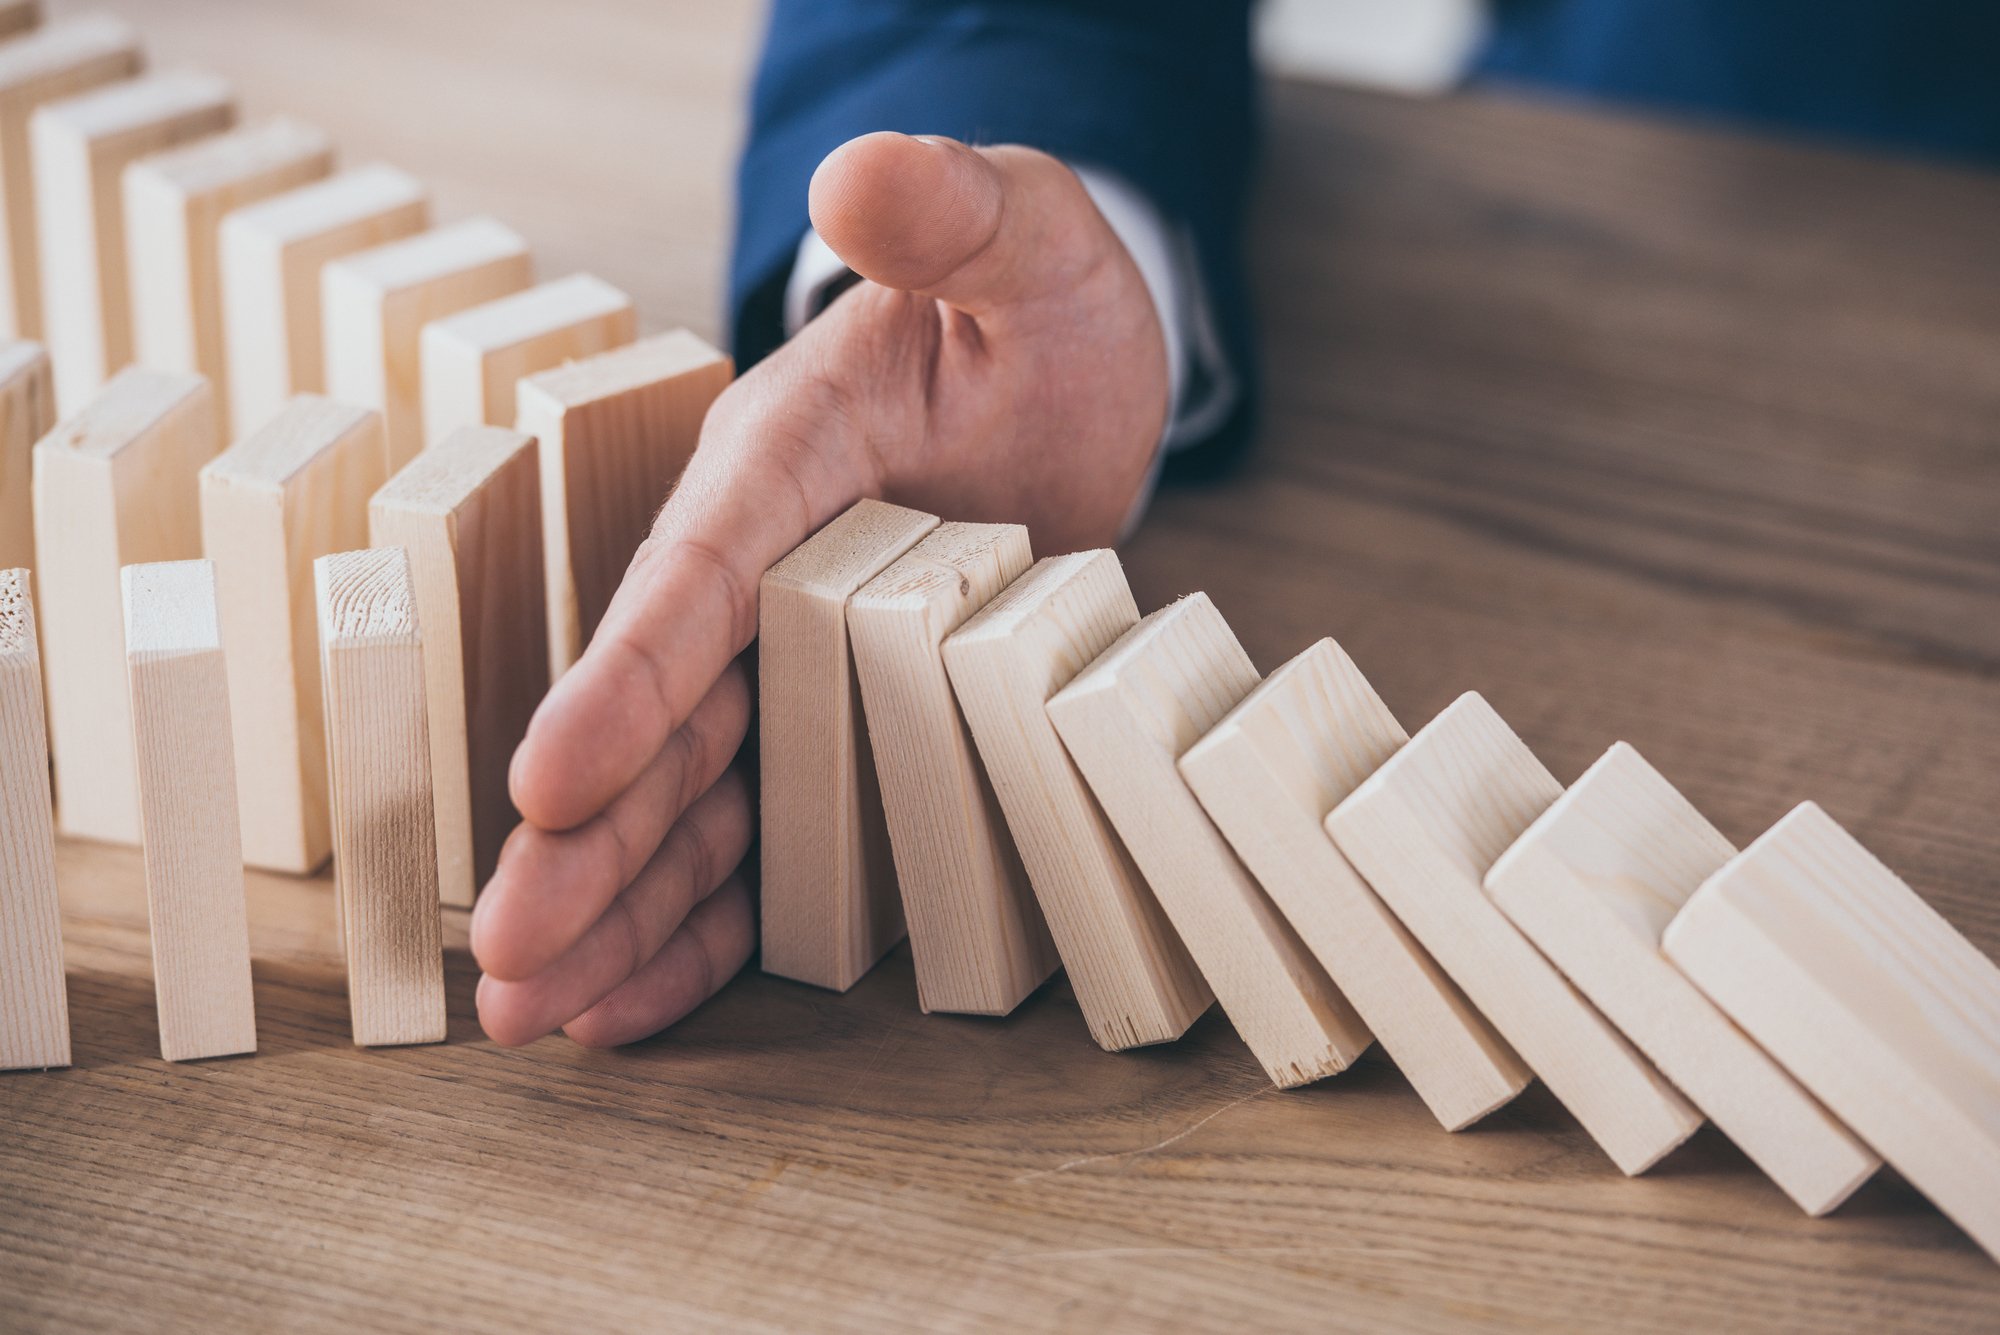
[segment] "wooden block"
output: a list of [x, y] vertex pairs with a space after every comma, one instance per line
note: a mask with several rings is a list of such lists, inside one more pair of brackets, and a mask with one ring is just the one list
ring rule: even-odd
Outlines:
[[1697, 1130], [1702, 1118], [1535, 949], [1487, 897], [1481, 884], [1488, 869], [1564, 791], [1534, 755], [1478, 693], [1468, 692], [1450, 705], [1336, 807], [1325, 824], [1342, 852], [1477, 1007], [1628, 1176], [1644, 1171]]
[[218, 620], [213, 566], [205, 560], [129, 565], [122, 572], [125, 633], [161, 1056], [172, 1062], [256, 1051], [257, 1041], [228, 691]]
[[905, 935], [905, 924], [849, 640], [847, 599], [938, 526], [937, 517], [865, 498], [765, 572], [759, 598], [760, 871], [761, 963], [766, 972], [845, 992]]
[[345, 951], [354, 1042], [366, 1046], [442, 1042], [447, 1036], [423, 646], [410, 563], [401, 549], [370, 549], [322, 557], [314, 563], [331, 780], [337, 905]]
[[330, 853], [326, 767], [312, 566], [318, 557], [367, 545], [369, 498], [385, 480], [381, 416], [373, 410], [312, 395], [298, 395], [276, 416], [204, 467], [199, 480], [204, 551], [216, 566], [233, 714], [237, 725], [243, 855], [251, 866], [299, 874], [315, 870]]
[[36, 445], [33, 462], [41, 630], [60, 831], [70, 836], [137, 844], [140, 833], [125, 658], [119, 569], [124, 565], [195, 558], [201, 554], [197, 475], [216, 449], [212, 396], [202, 377], [129, 369], [117, 375], [79, 414], [61, 423]]
[[109, 377], [132, 362], [134, 349], [122, 180], [125, 166], [145, 155], [230, 128], [237, 114], [228, 83], [205, 74], [177, 70], [113, 85], [40, 107], [31, 118], [45, 341], [52, 357], [58, 402], [65, 413], [74, 413]]
[[1271, 674], [1182, 756], [1179, 769], [1219, 829], [1447, 1131], [1462, 1129], [1517, 1096], [1533, 1074], [1356, 872], [1323, 829], [1326, 815], [1409, 739], [1367, 680], [1332, 639], [1323, 639]]
[[27, 569], [0, 570], [0, 1069], [67, 1067], [71, 1060], [60, 907], [57, 888], [42, 687], [33, 602]]
[[1233, 1024], [1274, 1083], [1288, 1088], [1344, 1070], [1366, 1047], [1371, 1034], [1293, 930], [1246, 871], [1204, 812], [1176, 768], [1179, 757], [1257, 684], [1259, 674], [1206, 594], [1196, 594], [1144, 617], [1049, 700], [1048, 712], [1062, 740]]
[[464, 425], [512, 425], [516, 408], [516, 382], [527, 375], [633, 342], [637, 318], [629, 296], [590, 274], [575, 274], [478, 305], [426, 325], [419, 336], [425, 443], [436, 442]]
[[42, 11], [40, 0], [7, 0], [0, 4], [0, 38], [12, 38], [38, 27], [42, 21]]
[[32, 453], [35, 443], [51, 429], [54, 419], [54, 403], [49, 358], [41, 345], [29, 340], [0, 340], [0, 570], [35, 565], [32, 493]]
[[41, 339], [43, 335], [40, 261], [29, 123], [35, 108], [137, 74], [142, 62], [137, 33], [127, 22], [102, 15], [59, 23], [0, 45], [0, 234], [0, 335]]
[[533, 282], [533, 262], [526, 240], [491, 218], [475, 218], [352, 255], [327, 265], [321, 276], [327, 387], [333, 396], [377, 408], [384, 414], [391, 475], [401, 469], [424, 445], [419, 355], [421, 329], [431, 321], [521, 290]]
[[296, 121], [278, 118], [138, 160], [124, 170], [123, 189], [135, 356], [139, 363], [154, 369], [199, 372], [215, 385], [220, 430], [225, 444], [237, 438], [229, 417], [227, 360], [223, 329], [220, 246], [220, 221], [231, 211], [326, 177], [332, 171], [334, 152], [330, 139], [320, 130]]
[[689, 332], [678, 329], [522, 379], [518, 384], [516, 427], [541, 441], [552, 679], [574, 662], [600, 621], [654, 517], [696, 445], [708, 407], [733, 377], [732, 359]]
[[848, 627], [914, 960], [920, 1003], [924, 1010], [999, 1015], [1008, 1013], [1050, 976], [1059, 963], [1052, 940], [956, 704], [940, 653], [941, 640], [1032, 564], [1027, 529], [1017, 525], [942, 523], [851, 596], [848, 605]]
[[1140, 618], [1117, 557], [1112, 551], [1091, 551], [1043, 559], [947, 638], [942, 651], [954, 689], [1094, 1039], [1109, 1051], [1177, 1039], [1209, 1007], [1213, 994], [1056, 734], [1047, 712], [1048, 700]]
[[371, 546], [404, 548], [410, 558], [419, 624], [425, 628], [425, 665], [440, 899], [446, 905], [471, 908], [476, 889], [491, 876], [502, 844], [519, 819], [508, 794], [509, 762], [548, 686], [537, 445], [533, 438], [502, 428], [468, 427], [425, 451], [376, 493], [369, 507]]
[[1807, 801], [1708, 878], [1664, 931], [1665, 955], [1776, 1060], [1997, 1260], [2000, 1253], [2000, 969], [1819, 807]]
[[333, 259], [421, 232], [429, 225], [430, 205], [425, 187], [407, 172], [375, 163], [240, 208], [223, 218], [220, 234], [225, 349], [233, 430], [239, 435], [254, 431], [276, 414], [293, 394], [325, 389], [321, 271]]

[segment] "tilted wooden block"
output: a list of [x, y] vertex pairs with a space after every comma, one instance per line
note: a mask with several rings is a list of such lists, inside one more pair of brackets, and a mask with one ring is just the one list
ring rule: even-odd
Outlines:
[[762, 968], [767, 972], [844, 992], [904, 936], [906, 929], [849, 640], [846, 600], [939, 525], [935, 516], [864, 498], [765, 572], [759, 596], [760, 891]]
[[373, 1046], [439, 1042], [447, 1037], [423, 645], [409, 560], [401, 549], [369, 549], [323, 557], [314, 562], [332, 798], [336, 900], [347, 964], [351, 1022], [356, 1045]]
[[1471, 1000], [1624, 1172], [1637, 1175], [1696, 1131], [1702, 1118], [1537, 951], [1486, 896], [1482, 883], [1488, 869], [1562, 793], [1562, 787], [1482, 697], [1468, 691], [1440, 714], [1333, 810], [1325, 825], [1343, 853]]
[[562, 675], [590, 639], [664, 499], [695, 449], [707, 409], [733, 377], [732, 359], [689, 332], [677, 329], [521, 379], [517, 387], [517, 428], [541, 440], [552, 678]]
[[1143, 618], [1049, 701], [1048, 713], [1067, 748], [1234, 1026], [1276, 1085], [1294, 1087], [1343, 1070], [1368, 1046], [1370, 1032], [1216, 830], [1176, 768], [1179, 757], [1257, 684], [1259, 674], [1207, 595], [1195, 594]]
[[508, 793], [509, 762], [548, 686], [537, 448], [535, 439], [503, 428], [467, 427], [424, 451], [375, 495], [369, 506], [371, 547], [404, 547], [410, 558], [419, 624], [425, 629], [425, 665], [440, 899], [446, 905], [471, 908], [476, 890], [491, 876], [502, 844], [519, 819]]
[[202, 377], [129, 369], [116, 376], [79, 414], [59, 424], [34, 449], [38, 594], [60, 830], [71, 836], [136, 844], [140, 831], [132, 752], [119, 572], [122, 565], [194, 558], [201, 554], [197, 475], [217, 447], [211, 391]]
[[950, 679], [1094, 1039], [1109, 1051], [1177, 1039], [1207, 1009], [1214, 995], [1067, 753], [1048, 716], [1047, 701], [1140, 619], [1115, 552], [1100, 550], [1043, 559], [946, 639], [943, 652]]
[[1057, 953], [952, 693], [940, 652], [941, 640], [1032, 564], [1028, 531], [1019, 525], [943, 523], [849, 598], [848, 624], [923, 1010], [1000, 1015], [1010, 1012], [1056, 970]]
[[327, 389], [334, 396], [383, 411], [391, 475], [403, 467], [424, 445], [419, 357], [421, 328], [431, 321], [521, 290], [533, 282], [533, 262], [527, 242], [511, 229], [490, 218], [473, 218], [352, 255], [327, 265], [321, 276]]
[[33, 601], [27, 569], [0, 570], [0, 1069], [67, 1067], [71, 1060], [60, 907], [57, 890], [44, 711]]
[[53, 427], [55, 412], [49, 357], [41, 345], [29, 340], [0, 341], [0, 570], [35, 565], [32, 489], [32, 454], [35, 444]]
[[30, 122], [43, 295], [44, 340], [51, 351], [58, 402], [64, 412], [74, 412], [115, 372], [133, 361], [133, 341], [122, 179], [124, 166], [148, 154], [231, 127], [236, 114], [232, 92], [221, 78], [190, 72], [168, 72], [98, 89], [37, 109]]
[[1533, 1077], [1527, 1067], [1355, 871], [1324, 831], [1326, 814], [1409, 740], [1406, 733], [1338, 644], [1325, 638], [1273, 672], [1181, 757], [1180, 769], [1210, 817], [1446, 1129], [1459, 1130], [1515, 1097]]
[[325, 750], [311, 565], [320, 556], [367, 545], [369, 498], [384, 481], [381, 417], [374, 410], [313, 395], [298, 395], [268, 422], [212, 461], [201, 472], [201, 521], [206, 555], [215, 563], [233, 712], [236, 723], [244, 858], [251, 866], [303, 875], [320, 866], [330, 852]]
[[1737, 850], [1633, 748], [1621, 741], [1599, 760], [1502, 855], [1484, 878], [1488, 894], [1554, 965], [1699, 1108], [1809, 1214], [1822, 1214], [1839, 1204], [1879, 1166], [1877, 1158], [1718, 1010], [1660, 952], [1661, 938], [1676, 912]]
[[228, 694], [211, 562], [195, 560], [127, 566], [122, 573], [125, 632], [161, 1056], [169, 1062], [251, 1052], [257, 1041]]
[[1818, 806], [1808, 802], [1795, 809], [1707, 880], [1666, 928], [1663, 950], [1673, 963], [1799, 1081], [1997, 1260], [2000, 1253], [2000, 969]]

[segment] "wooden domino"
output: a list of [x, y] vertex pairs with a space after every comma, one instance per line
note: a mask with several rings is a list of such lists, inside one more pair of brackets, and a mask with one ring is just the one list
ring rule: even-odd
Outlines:
[[1369, 1045], [1371, 1033], [1217, 831], [1177, 769], [1178, 758], [1257, 684], [1259, 674], [1207, 595], [1195, 594], [1143, 618], [1050, 699], [1047, 714], [1235, 1028], [1274, 1083], [1286, 1088], [1342, 1071]]
[[844, 992], [906, 934], [872, 751], [869, 744], [847, 627], [847, 599], [939, 525], [935, 516], [864, 498], [765, 572], [759, 594], [760, 895], [762, 968], [767, 972]]
[[955, 701], [940, 653], [942, 639], [1031, 565], [1028, 530], [1017, 525], [942, 523], [849, 598], [848, 624], [923, 1010], [1007, 1015], [1057, 968], [1056, 950]]
[[447, 1035], [423, 645], [409, 560], [401, 549], [368, 549], [320, 557], [314, 564], [332, 800], [336, 904], [346, 956], [353, 1039], [357, 1045], [374, 1046], [443, 1042]]
[[2000, 969], [1818, 806], [1807, 801], [1704, 881], [1665, 930], [1664, 951], [1670, 960], [1777, 1061], [1996, 1259], [2000, 1259], [2000, 1021]]
[[122, 593], [148, 910], [161, 1056], [170, 1062], [252, 1052], [257, 1042], [228, 692], [211, 562], [194, 560], [126, 566], [122, 573]]
[[49, 357], [41, 345], [30, 340], [0, 340], [0, 570], [35, 566], [32, 490], [32, 456], [34, 445], [53, 427], [54, 403]]
[[1109, 1051], [1178, 1039], [1207, 1008], [1214, 995], [1077, 770], [1048, 718], [1047, 701], [1140, 619], [1115, 552], [1100, 550], [1046, 558], [983, 607], [944, 642], [943, 654], [954, 690], [1094, 1039]]
[[1517, 1096], [1533, 1074], [1352, 867], [1324, 831], [1326, 815], [1408, 741], [1408, 735], [1337, 643], [1327, 638], [1308, 648], [1257, 686], [1180, 759], [1180, 770], [1216, 825], [1447, 1131], [1462, 1129]]
[[69, 1066], [71, 1057], [60, 909], [57, 886], [40, 665], [29, 573], [26, 569], [0, 569], [0, 1070]]
[[424, 657], [440, 899], [447, 906], [471, 908], [476, 889], [492, 875], [502, 843], [519, 820], [508, 794], [508, 764], [548, 686], [537, 448], [533, 438], [502, 428], [468, 426], [423, 452], [376, 493], [369, 505], [369, 545], [405, 548], [411, 564], [418, 621], [425, 631]]

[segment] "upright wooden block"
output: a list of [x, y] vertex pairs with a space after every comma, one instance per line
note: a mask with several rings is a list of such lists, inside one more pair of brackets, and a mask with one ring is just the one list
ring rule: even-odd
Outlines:
[[1028, 532], [1020, 525], [942, 523], [851, 596], [848, 605], [848, 626], [910, 940], [923, 1010], [1002, 1015], [1011, 1011], [1058, 967], [1056, 951], [952, 693], [939, 648], [945, 636], [1032, 564]]
[[274, 417], [293, 394], [325, 389], [321, 271], [333, 259], [421, 232], [429, 225], [430, 207], [426, 189], [416, 178], [387, 165], [376, 164], [354, 169], [233, 211], [222, 220], [220, 235], [225, 348], [232, 428], [240, 437]]
[[369, 549], [323, 557], [314, 563], [332, 794], [337, 908], [346, 956], [353, 1041], [364, 1046], [441, 1042], [447, 1037], [423, 645], [409, 560], [401, 549]]
[[66, 1067], [71, 1061], [59, 897], [57, 889], [40, 664], [28, 570], [0, 570], [0, 1069]]
[[1327, 836], [1323, 824], [1329, 812], [1408, 741], [1408, 735], [1337, 643], [1323, 639], [1271, 674], [1180, 758], [1180, 770], [1216, 825], [1446, 1129], [1459, 1130], [1515, 1097], [1533, 1077], [1527, 1067], [1361, 878]]
[[1257, 670], [1207, 596], [1195, 594], [1143, 618], [1050, 699], [1047, 709], [1056, 730], [1233, 1024], [1271, 1079], [1282, 1088], [1300, 1085], [1343, 1070], [1367, 1047], [1371, 1034], [1291, 927], [1256, 884], [1203, 811], [1177, 769], [1178, 758], [1258, 683]]
[[761, 960], [764, 971], [844, 992], [906, 934], [888, 836], [849, 640], [847, 599], [938, 526], [935, 516], [864, 498], [768, 570], [761, 580], [759, 607], [760, 872]]
[[371, 546], [404, 548], [410, 558], [419, 624], [425, 628], [425, 665], [440, 899], [446, 905], [471, 908], [476, 889], [491, 876], [502, 844], [519, 819], [508, 794], [508, 765], [547, 686], [537, 445], [533, 438], [502, 428], [468, 427], [425, 451], [377, 492], [369, 506]]
[[1819, 807], [1807, 801], [1704, 882], [1665, 930], [1664, 951], [1671, 961], [1777, 1061], [1996, 1259], [2000, 1259], [2000, 970]]
[[223, 442], [236, 439], [229, 413], [227, 362], [223, 330], [220, 246], [220, 222], [228, 212], [326, 177], [332, 170], [334, 151], [330, 139], [319, 129], [289, 119], [274, 119], [141, 159], [125, 168], [123, 188], [135, 355], [139, 363], [154, 369], [199, 372], [214, 383]]
[[64, 412], [74, 412], [114, 373], [133, 361], [133, 336], [122, 180], [125, 167], [142, 156], [230, 128], [237, 115], [232, 93], [225, 81], [205, 74], [181, 71], [158, 74], [92, 91], [38, 108], [31, 120], [45, 336], [53, 362], [58, 401]]
[[303, 875], [320, 866], [330, 851], [326, 764], [315, 613], [310, 583], [316, 558], [367, 544], [369, 498], [385, 480], [381, 416], [370, 409], [313, 395], [298, 395], [276, 416], [204, 467], [199, 480], [204, 551], [216, 566], [232, 708], [236, 723], [244, 860], [253, 866]]
[[125, 632], [161, 1056], [170, 1062], [256, 1051], [257, 1041], [227, 682], [217, 617], [213, 567], [205, 560], [127, 566], [122, 573]]
[[943, 652], [950, 679], [1094, 1039], [1109, 1051], [1177, 1039], [1206, 1010], [1214, 996], [1057, 736], [1047, 712], [1048, 700], [1140, 618], [1115, 552], [1091, 551], [1043, 559], [946, 639]]
[[539, 438], [541, 445], [552, 678], [576, 660], [599, 622], [654, 517], [696, 445], [707, 409], [730, 381], [734, 367], [729, 357], [687, 331], [675, 330], [522, 379], [518, 387], [516, 428]]
[[33, 462], [39, 602], [60, 830], [67, 835], [124, 843], [138, 843], [140, 831], [124, 648], [119, 569], [124, 565], [195, 558], [201, 553], [197, 474], [217, 445], [210, 388], [202, 377], [129, 369], [117, 375], [81, 413], [61, 423], [36, 445]]
[[35, 443], [51, 429], [55, 416], [49, 357], [40, 344], [27, 340], [0, 340], [0, 570], [35, 565], [32, 493], [32, 453]]
[[1640, 1174], [1693, 1133], [1702, 1118], [1570, 985], [1486, 896], [1481, 883], [1488, 869], [1564, 790], [1482, 697], [1469, 691], [1442, 712], [1335, 808], [1325, 823], [1342, 852], [1470, 999], [1626, 1174]]
[[322, 276], [327, 388], [334, 396], [383, 411], [391, 475], [401, 469], [424, 445], [419, 355], [421, 329], [429, 322], [527, 288], [533, 282], [533, 262], [526, 240], [491, 218], [475, 218], [355, 254], [327, 265]]

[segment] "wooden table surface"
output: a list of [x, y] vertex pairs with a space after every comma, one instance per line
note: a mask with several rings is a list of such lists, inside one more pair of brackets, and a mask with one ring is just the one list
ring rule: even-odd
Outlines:
[[[326, 880], [251, 879], [260, 1054], [175, 1067], [157, 1059], [137, 854], [72, 844], [61, 850], [76, 1066], [0, 1077], [0, 1327], [109, 1329], [1160, 1328], [1982, 1328], [2000, 1325], [2000, 1269], [1900, 1181], [1885, 1173], [1829, 1220], [1809, 1221], [1711, 1128], [1642, 1180], [1623, 1179], [1540, 1086], [1470, 1132], [1444, 1135], [1385, 1059], [1291, 1094], [1272, 1090], [1218, 1013], [1173, 1047], [1114, 1057], [1096, 1051], [1060, 981], [1004, 1021], [921, 1016], [905, 951], [842, 997], [749, 973], [668, 1036], [611, 1054], [552, 1040], [504, 1052], [478, 1033], [462, 915], [448, 915], [449, 1044], [369, 1052], [350, 1046]], [[1334, 633], [1413, 729], [1464, 688], [1481, 689], [1566, 781], [1618, 737], [1633, 742], [1740, 841], [1807, 796], [1820, 800], [1990, 954], [2000, 943], [2000, 180], [1480, 96], [1434, 102], [1279, 86], [1256, 241], [1270, 379], [1268, 437], [1248, 474], [1223, 487], [1165, 495], [1126, 556], [1142, 606], [1206, 587], [1263, 667]], [[384, 156], [435, 182], [444, 217], [491, 210], [529, 234], [549, 275], [585, 266], [637, 294], [646, 323], [716, 333], [730, 166], [756, 13], [713, 4], [126, 0], [161, 62], [194, 61], [235, 78], [252, 112], [296, 112], [334, 131], [351, 163]]]

